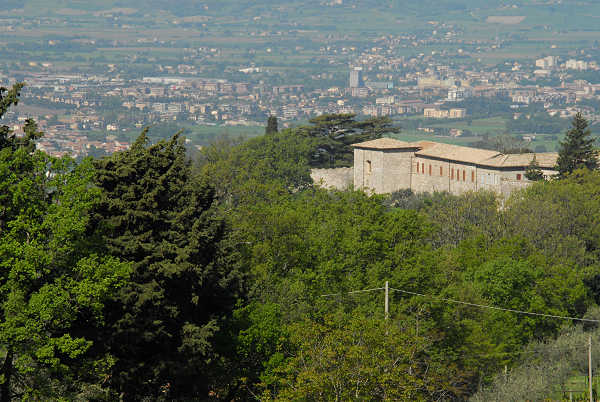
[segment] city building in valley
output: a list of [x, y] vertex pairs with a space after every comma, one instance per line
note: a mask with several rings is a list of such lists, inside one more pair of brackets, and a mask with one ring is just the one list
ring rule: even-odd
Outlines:
[[324, 186], [338, 188], [349, 187], [352, 183], [355, 188], [378, 194], [390, 193], [408, 188], [416, 193], [431, 192], [448, 192], [454, 194], [459, 194], [469, 191], [490, 190], [507, 197], [513, 191], [524, 188], [531, 183], [524, 175], [534, 156], [545, 176], [551, 177], [557, 173], [555, 169], [558, 153], [540, 153], [506, 154], [494, 151], [426, 141], [409, 143], [389, 138], [381, 138], [375, 140], [354, 144], [354, 163], [352, 175], [346, 169], [323, 169], [312, 171], [312, 177], [315, 182], [321, 181]]
[[349, 84], [350, 88], [360, 88], [364, 87], [364, 83], [362, 73], [362, 68], [360, 67], [355, 67], [354, 69], [350, 71]]

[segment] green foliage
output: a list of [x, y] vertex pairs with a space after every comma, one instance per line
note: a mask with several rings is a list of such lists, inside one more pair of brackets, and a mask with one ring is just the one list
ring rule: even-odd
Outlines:
[[[592, 340], [592, 355], [597, 356], [600, 351], [600, 334], [597, 328], [586, 331], [582, 325], [564, 329], [557, 338], [546, 342], [535, 341], [529, 344], [523, 352], [518, 365], [505, 374], [499, 374], [490, 385], [476, 393], [470, 400], [474, 402], [483, 401], [490, 402], [513, 400], [568, 400], [570, 391], [574, 391], [574, 398], [584, 394], [585, 398], [573, 400], [589, 400], [586, 381], [573, 385], [574, 377], [587, 375], [587, 347], [589, 336]], [[592, 370], [596, 373], [600, 365], [594, 358]], [[594, 308], [596, 317], [587, 317], [597, 319], [597, 308]]]
[[277, 117], [273, 116], [269, 116], [265, 130], [265, 134], [268, 135], [273, 134], [278, 132], [278, 124]]
[[[600, 173], [586, 169], [573, 171], [561, 180], [537, 182], [505, 201], [486, 191], [460, 195], [396, 193], [390, 196], [370, 196], [360, 191], [328, 191], [311, 186], [310, 167], [350, 165], [352, 143], [380, 137], [382, 133], [397, 130], [386, 118], [356, 122], [353, 115], [328, 115], [312, 120], [309, 126], [279, 131], [245, 142], [224, 140], [203, 149], [195, 172], [178, 135], [150, 146], [145, 131], [129, 150], [93, 162], [51, 158], [33, 149], [40, 132], [28, 121], [25, 138], [16, 138], [7, 130], [0, 151], [0, 339], [5, 353], [0, 388], [2, 398], [87, 400], [202, 399], [247, 400], [258, 397], [267, 400], [464, 400], [489, 381], [498, 395], [526, 390], [526, 382], [503, 389], [494, 376], [502, 367], [518, 364], [527, 345], [559, 335], [567, 325], [561, 320], [453, 303], [449, 300], [564, 316], [582, 316], [600, 297]], [[389, 321], [384, 321], [382, 284], [391, 282]], [[562, 375], [576, 366], [548, 363], [545, 367]], [[17, 103], [18, 86], [2, 98], [6, 107]], [[541, 173], [535, 159], [527, 173]], [[575, 129], [587, 136], [584, 124], [574, 123]], [[527, 368], [515, 368], [515, 373], [528, 374]]]
[[[0, 239], [0, 263], [3, 273], [0, 279], [2, 299], [2, 321], [0, 325], [0, 340], [7, 354], [2, 372], [5, 382], [3, 396], [10, 392], [21, 392], [44, 399], [76, 393], [83, 382], [100, 382], [110, 363], [110, 357], [94, 349], [92, 331], [104, 323], [104, 305], [129, 276], [129, 266], [112, 257], [101, 257], [90, 253], [86, 243], [86, 224], [89, 218], [89, 211], [98, 199], [98, 192], [90, 186], [92, 171], [89, 162], [76, 167], [68, 160], [53, 160], [40, 153], [28, 154], [23, 147], [14, 153], [6, 148], [0, 152], [0, 181], [18, 205], [14, 205], [12, 216], [7, 218]], [[23, 172], [19, 183], [11, 183], [13, 173], [25, 166], [28, 170]], [[92, 368], [99, 364], [103, 367], [99, 372]], [[37, 187], [40, 191], [25, 191]], [[11, 385], [11, 379], [18, 385]]]
[[425, 351], [430, 346], [429, 341], [415, 333], [414, 329], [406, 325], [401, 326], [378, 319], [342, 316], [328, 316], [322, 321], [305, 321], [292, 326], [292, 340], [298, 349], [289, 360], [277, 370], [278, 382], [275, 386], [276, 393], [266, 392], [263, 399], [280, 401], [299, 400], [339, 400], [350, 401], [373, 400], [409, 400], [414, 401], [435, 400], [446, 396], [444, 390], [447, 386], [444, 380], [446, 367], [441, 362], [428, 359]]
[[222, 319], [232, 310], [240, 289], [241, 274], [234, 261], [234, 253], [228, 248], [224, 222], [214, 213], [214, 188], [192, 174], [190, 162], [186, 159], [184, 146], [178, 135], [148, 147], [145, 131], [129, 150], [95, 162], [97, 171], [94, 179], [102, 192], [101, 202], [95, 210], [96, 225], [103, 237], [107, 254], [132, 263], [133, 269], [132, 278], [111, 305], [110, 320], [101, 337], [116, 358], [110, 385], [130, 400], [144, 396], [156, 398], [162, 395], [174, 398], [183, 398], [207, 394], [211, 378], [208, 362], [216, 358], [213, 343]]
[[281, 132], [256, 138], [240, 144], [226, 139], [203, 148], [199, 158], [199, 169], [202, 175], [208, 179], [216, 190], [217, 197], [223, 202], [230, 206], [249, 205], [257, 201], [284, 194], [289, 194], [305, 188], [311, 184], [310, 171], [308, 164], [309, 156], [314, 148], [312, 141], [297, 135], [292, 130], [285, 130]]
[[600, 256], [598, 245], [600, 240], [600, 228], [598, 224], [598, 211], [600, 211], [600, 173], [583, 170], [575, 172], [566, 179], [561, 181], [539, 182], [510, 198], [506, 204], [506, 222], [511, 232], [524, 237], [546, 254], [585, 266], [594, 263]]
[[386, 133], [400, 133], [400, 128], [394, 125], [389, 117], [370, 118], [362, 121], [355, 121], [355, 114], [333, 114], [331, 115], [322, 115], [308, 120], [313, 126], [302, 126], [297, 129], [299, 134], [316, 140], [316, 149], [310, 160], [310, 166], [318, 168], [331, 168], [352, 166], [353, 156], [353, 150], [349, 145], [379, 138]]
[[[1, 371], [2, 381], [0, 388], [2, 401], [7, 401], [14, 397], [42, 399], [74, 398], [77, 394], [100, 384], [112, 365], [112, 358], [93, 342], [93, 333], [104, 324], [105, 317], [104, 306], [129, 277], [129, 266], [111, 257], [94, 254], [89, 247], [91, 240], [86, 232], [90, 211], [98, 201], [99, 191], [91, 185], [93, 169], [88, 160], [77, 166], [70, 158], [56, 159], [36, 150], [34, 140], [41, 136], [34, 122], [28, 119], [25, 128], [26, 136], [17, 139], [4, 125], [0, 139], [0, 281], [0, 341], [4, 355]], [[17, 84], [1, 99], [0, 116], [18, 102], [18, 93], [23, 85]]]
[[527, 168], [525, 172], [525, 176], [528, 180], [533, 181], [537, 181], [544, 180], [545, 177], [542, 170], [541, 169], [539, 164], [536, 159], [535, 154], [533, 158]]
[[591, 132], [588, 127], [588, 122], [582, 117], [581, 113], [577, 113], [572, 122], [572, 128], [567, 131], [565, 139], [560, 143], [559, 156], [557, 162], [557, 167], [560, 177], [564, 178], [567, 174], [571, 173], [575, 170], [583, 168], [592, 169], [596, 169], [598, 164], [597, 157], [597, 152], [594, 147], [595, 139], [591, 138]]
[[[37, 125], [33, 119], [27, 119], [24, 126], [25, 135], [21, 137], [16, 137], [8, 126], [4, 125], [0, 126], [0, 150], [9, 147], [14, 151], [19, 148], [25, 147], [29, 153], [35, 149], [34, 141], [42, 136], [42, 133], [37, 130]], [[3, 117], [11, 106], [16, 106], [19, 101], [20, 92], [25, 85], [22, 83], [16, 83], [9, 89], [0, 86], [0, 119]]]

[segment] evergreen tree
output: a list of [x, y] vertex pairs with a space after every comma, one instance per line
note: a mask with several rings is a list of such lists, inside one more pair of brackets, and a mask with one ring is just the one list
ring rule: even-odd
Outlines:
[[597, 152], [594, 147], [595, 139], [591, 138], [591, 132], [588, 127], [588, 123], [583, 117], [581, 113], [577, 113], [572, 122], [572, 128], [567, 131], [565, 139], [560, 143], [559, 156], [557, 162], [557, 167], [560, 177], [563, 177], [577, 169], [584, 168], [592, 170], [597, 168]]
[[268, 135], [273, 134], [278, 132], [278, 121], [276, 116], [269, 116], [267, 123], [266, 129], [265, 130], [265, 134]]
[[381, 138], [383, 134], [400, 132], [400, 128], [394, 125], [390, 117], [383, 117], [371, 118], [360, 121], [355, 120], [356, 114], [331, 114], [329, 115], [321, 115], [308, 121], [313, 125], [298, 127], [297, 132], [301, 135], [306, 136], [315, 142], [315, 148], [310, 165], [315, 168], [327, 168], [348, 167], [352, 166], [354, 152], [350, 144]]
[[541, 169], [539, 164], [536, 159], [535, 154], [532, 160], [528, 166], [525, 172], [525, 176], [528, 180], [533, 181], [537, 181], [544, 180], [544, 175]]
[[186, 158], [183, 142], [176, 135], [170, 140], [148, 146], [145, 130], [129, 150], [96, 161], [97, 172], [96, 181], [103, 192], [103, 199], [97, 211], [97, 227], [103, 231], [108, 253], [133, 264], [132, 279], [113, 304], [107, 332], [100, 335], [116, 359], [110, 384], [128, 400], [163, 397], [182, 399], [208, 395], [210, 374], [207, 362], [218, 360], [213, 345], [222, 318], [230, 312], [238, 295], [239, 272], [231, 261], [231, 255], [223, 252], [226, 236], [224, 222], [213, 213], [214, 189], [192, 175], [190, 163]]

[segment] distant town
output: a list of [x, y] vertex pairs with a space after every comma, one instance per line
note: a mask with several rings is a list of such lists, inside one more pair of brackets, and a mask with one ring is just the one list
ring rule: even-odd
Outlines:
[[[443, 129], [435, 121], [466, 121], [489, 116], [472, 109], [478, 99], [486, 99], [492, 104], [500, 102], [511, 110], [504, 112], [504, 119], [555, 118], [569, 119], [579, 111], [593, 124], [600, 119], [599, 51], [596, 45], [565, 49], [552, 45], [540, 50], [537, 59], [529, 54], [495, 60], [524, 40], [514, 33], [497, 34], [491, 38], [469, 38], [461, 24], [430, 20], [425, 28], [394, 34], [382, 34], [363, 38], [358, 35], [321, 35], [311, 42], [298, 39], [304, 33], [293, 24], [286, 31], [270, 31], [249, 27], [243, 32], [229, 34], [252, 42], [240, 51], [232, 44], [222, 46], [194, 46], [188, 41], [149, 36], [131, 30], [142, 20], [142, 13], [133, 9], [115, 9], [92, 16], [115, 31], [126, 32], [118, 40], [88, 39], [78, 30], [70, 36], [47, 35], [28, 44], [33, 50], [23, 50], [10, 41], [0, 44], [0, 49], [19, 56], [19, 62], [7, 60], [0, 70], [0, 82], [6, 86], [18, 81], [27, 82], [20, 107], [6, 117], [11, 127], [18, 133], [27, 117], [35, 118], [46, 135], [37, 146], [57, 156], [68, 153], [78, 157], [111, 153], [128, 147], [134, 136], [147, 126], [183, 127], [188, 130], [188, 145], [199, 148], [214, 139], [211, 128], [244, 127], [250, 135], [258, 135], [268, 116], [277, 116], [282, 127], [297, 125], [322, 114], [351, 113], [364, 117], [388, 116], [418, 135], [442, 135], [455, 138], [483, 133], [469, 133], [469, 127], [450, 123]], [[9, 15], [0, 16], [7, 39], [21, 40], [31, 26], [43, 31], [85, 15], [68, 9], [58, 17], [18, 18]], [[199, 28], [197, 42], [202, 42], [210, 27], [206, 23], [219, 18], [198, 16], [153, 22], [162, 29], [193, 27]], [[483, 22], [514, 31], [525, 17], [490, 16]], [[534, 129], [522, 132], [521, 140], [532, 141], [540, 134], [557, 134], [563, 131], [541, 132]], [[352, 10], [357, 6], [339, 0], [321, 6]], [[300, 56], [297, 69], [285, 67], [285, 59]], [[171, 45], [179, 52], [175, 58], [164, 53]], [[262, 16], [252, 19], [261, 28]], [[546, 148], [556, 146], [556, 136], [552, 141]], [[119, 57], [106, 58], [116, 51]], [[279, 62], [267, 62], [271, 56]]]

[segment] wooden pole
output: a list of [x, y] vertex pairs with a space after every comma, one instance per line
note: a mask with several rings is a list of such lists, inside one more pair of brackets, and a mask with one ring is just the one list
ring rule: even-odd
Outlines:
[[590, 402], [593, 402], [592, 383], [592, 367], [591, 342], [591, 335], [589, 335], [588, 344], [588, 366], [589, 386], [589, 398]]
[[385, 313], [385, 320], [388, 320], [389, 316], [389, 283], [387, 280], [385, 283], [385, 303], [384, 307]]

